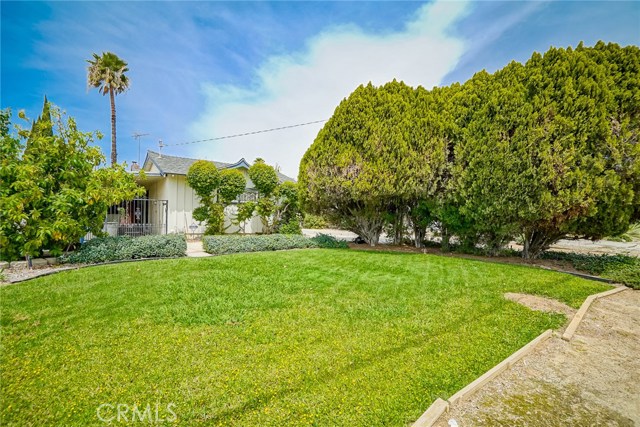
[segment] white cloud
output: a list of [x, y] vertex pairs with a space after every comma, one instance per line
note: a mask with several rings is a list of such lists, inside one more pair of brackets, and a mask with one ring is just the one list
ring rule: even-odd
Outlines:
[[[438, 1], [422, 6], [400, 32], [383, 35], [368, 34], [354, 25], [331, 28], [308, 41], [306, 50], [301, 53], [270, 57], [257, 71], [255, 83], [250, 87], [204, 84], [203, 88], [207, 101], [205, 109], [200, 117], [189, 128], [195, 140], [330, 118], [337, 105], [359, 85], [371, 82], [377, 85], [396, 79], [414, 86], [421, 85], [429, 88], [439, 84], [445, 75], [453, 69], [464, 52], [464, 41], [448, 32], [452, 25], [467, 13], [467, 2]], [[318, 124], [248, 137], [196, 144], [187, 147], [194, 157], [234, 161], [244, 156], [249, 161], [262, 156], [268, 163], [280, 165], [284, 173], [297, 178], [299, 160], [314, 139], [322, 124]]]

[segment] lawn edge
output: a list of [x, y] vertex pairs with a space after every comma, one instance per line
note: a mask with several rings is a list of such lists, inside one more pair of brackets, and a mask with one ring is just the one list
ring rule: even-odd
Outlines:
[[568, 327], [566, 329], [561, 338], [565, 341], [570, 341], [575, 333], [586, 313], [592, 304], [595, 300], [627, 290], [628, 288], [624, 286], [621, 286], [596, 294], [588, 296], [574, 316]]
[[[548, 329], [535, 338], [478, 378], [451, 396], [447, 401], [440, 398], [436, 399], [432, 404], [410, 427], [432, 427], [440, 418], [445, 413], [455, 404], [463, 401], [468, 398], [501, 373], [511, 367], [521, 359], [533, 351], [541, 344], [553, 336], [554, 334], [553, 329]], [[564, 341], [570, 341], [592, 303], [598, 299], [619, 293], [628, 289], [626, 286], [619, 286], [612, 289], [596, 294], [588, 296], [561, 337]]]
[[542, 333], [506, 358], [501, 362], [486, 372], [478, 378], [457, 392], [445, 401], [439, 398], [433, 403], [411, 427], [431, 427], [437, 422], [444, 412], [449, 410], [452, 405], [463, 401], [468, 398], [501, 373], [512, 366], [522, 358], [531, 352], [540, 344], [550, 338], [553, 334], [553, 329], [547, 329]]

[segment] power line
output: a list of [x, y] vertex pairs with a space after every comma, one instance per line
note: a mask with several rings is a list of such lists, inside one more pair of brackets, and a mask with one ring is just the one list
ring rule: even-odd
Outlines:
[[320, 123], [327, 121], [329, 119], [319, 120], [310, 122], [291, 125], [273, 128], [254, 131], [236, 134], [218, 137], [199, 140], [172, 144], [163, 144], [163, 146], [177, 146], [212, 141], [221, 140], [234, 138], [252, 135], [263, 133], [270, 132], [303, 126]]

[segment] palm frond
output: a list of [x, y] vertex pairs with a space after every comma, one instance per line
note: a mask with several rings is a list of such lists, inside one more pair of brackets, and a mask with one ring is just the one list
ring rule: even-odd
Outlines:
[[101, 56], [93, 53], [93, 59], [86, 60], [89, 64], [87, 71], [87, 82], [89, 87], [98, 88], [100, 93], [106, 95], [112, 90], [117, 94], [124, 92], [129, 88], [129, 80], [125, 73], [129, 71], [127, 63], [116, 55], [110, 52], [103, 52]]

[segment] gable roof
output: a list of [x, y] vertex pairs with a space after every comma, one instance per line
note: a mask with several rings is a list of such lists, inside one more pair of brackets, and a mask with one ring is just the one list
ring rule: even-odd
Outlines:
[[[157, 167], [162, 175], [170, 174], [181, 175], [186, 175], [191, 165], [201, 159], [197, 159], [167, 155], [148, 150], [142, 169], [148, 171], [153, 163]], [[214, 164], [217, 169], [230, 169], [243, 167], [248, 169], [251, 165], [243, 158], [234, 163], [229, 163], [214, 161], [208, 161]], [[295, 182], [293, 178], [287, 176], [279, 172], [276, 172], [281, 183], [286, 181]]]

